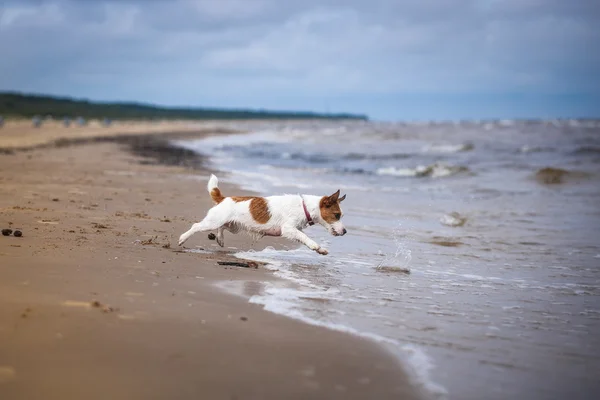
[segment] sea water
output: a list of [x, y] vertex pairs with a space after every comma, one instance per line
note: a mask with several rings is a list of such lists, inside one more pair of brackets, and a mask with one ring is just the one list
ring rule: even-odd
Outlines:
[[[435, 397], [454, 399], [600, 399], [600, 121], [572, 120], [516, 121], [497, 121], [394, 123], [317, 121], [232, 123], [232, 127], [249, 133], [241, 135], [217, 136], [177, 144], [210, 156], [211, 167], [222, 171], [225, 179], [262, 194], [330, 194], [339, 189], [348, 197], [342, 204], [347, 235], [334, 238], [318, 225], [304, 231], [330, 251], [325, 257], [293, 244], [287, 250], [273, 250], [265, 237], [255, 249], [243, 249], [239, 256], [269, 262], [271, 268], [288, 283], [267, 283], [264, 292], [249, 299], [269, 310], [309, 322], [365, 336], [394, 347], [418, 380]], [[555, 184], [535, 176], [546, 166], [564, 170]]]

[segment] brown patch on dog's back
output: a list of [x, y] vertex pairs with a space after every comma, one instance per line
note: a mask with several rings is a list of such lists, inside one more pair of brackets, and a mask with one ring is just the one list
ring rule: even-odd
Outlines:
[[225, 197], [221, 194], [221, 192], [219, 188], [213, 188], [210, 193], [210, 195], [215, 204], [218, 204], [223, 201]]
[[264, 198], [260, 197], [256, 197], [251, 200], [249, 209], [253, 219], [259, 223], [264, 224], [268, 222], [271, 216], [270, 212], [268, 208], [268, 203]]
[[335, 216], [335, 214], [341, 214], [341, 210], [338, 201], [332, 201], [330, 196], [324, 196], [320, 201], [319, 205], [320, 209], [321, 216], [327, 223], [332, 224], [339, 220]]
[[232, 196], [231, 199], [235, 202], [241, 202], [255, 199], [257, 197], [253, 196]]
[[232, 196], [231, 199], [237, 203], [246, 201], [250, 201], [249, 208], [251, 215], [255, 221], [261, 224], [267, 223], [270, 219], [271, 215], [269, 210], [267, 201], [263, 197], [247, 196]]

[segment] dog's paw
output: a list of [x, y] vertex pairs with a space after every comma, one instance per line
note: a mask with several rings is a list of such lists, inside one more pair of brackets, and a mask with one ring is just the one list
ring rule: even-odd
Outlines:
[[322, 255], [328, 255], [328, 250], [327, 250], [323, 248], [319, 248], [315, 250], [317, 252]]
[[220, 247], [224, 247], [224, 238], [222, 237], [217, 236], [216, 239], [216, 241]]

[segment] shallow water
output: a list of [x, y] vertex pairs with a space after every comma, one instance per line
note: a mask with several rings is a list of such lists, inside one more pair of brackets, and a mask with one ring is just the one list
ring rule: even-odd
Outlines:
[[[303, 248], [289, 251], [264, 250], [239, 255], [270, 261], [277, 274], [289, 280], [289, 285], [267, 283], [265, 292], [250, 299], [268, 309], [319, 324], [364, 333], [397, 346], [398, 352], [433, 394], [451, 399], [512, 398], [547, 399], [588, 399], [600, 397], [600, 167], [600, 121], [499, 121], [491, 122], [402, 124], [357, 122], [246, 123], [232, 126], [251, 131], [248, 135], [221, 136], [178, 144], [211, 155], [215, 168], [229, 172], [229, 178], [243, 187], [267, 194], [287, 193], [328, 194], [339, 188], [349, 196], [343, 205], [347, 236], [332, 238], [321, 227], [310, 227], [305, 232], [330, 250], [325, 258]], [[536, 171], [548, 166], [582, 174], [567, 175], [564, 183], [549, 185], [535, 179]]]

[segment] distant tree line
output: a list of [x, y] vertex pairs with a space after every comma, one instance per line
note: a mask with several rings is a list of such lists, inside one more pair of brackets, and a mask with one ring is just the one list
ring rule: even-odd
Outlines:
[[148, 119], [176, 119], [197, 120], [218, 119], [222, 120], [251, 119], [354, 119], [367, 120], [368, 116], [345, 113], [319, 113], [307, 112], [229, 109], [194, 108], [178, 107], [163, 107], [145, 104], [118, 102], [114, 103], [100, 102], [60, 97], [26, 94], [14, 92], [0, 92], [0, 117], [18, 117], [31, 118], [37, 116], [51, 116], [55, 118], [72, 118], [125, 120]]

